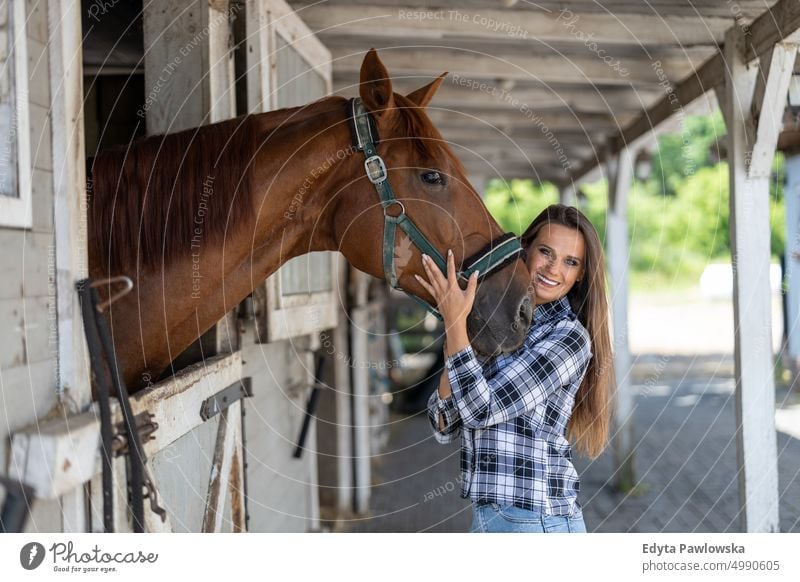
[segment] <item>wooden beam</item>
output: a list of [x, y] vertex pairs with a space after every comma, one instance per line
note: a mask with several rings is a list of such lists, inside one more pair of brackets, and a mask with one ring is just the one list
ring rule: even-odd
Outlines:
[[743, 54], [749, 63], [770, 49], [776, 44], [783, 41], [797, 43], [800, 39], [797, 34], [800, 29], [800, 3], [795, 0], [780, 0], [761, 15], [749, 26], [742, 40]]
[[[551, 83], [546, 87], [533, 86], [529, 83], [515, 82], [504, 79], [500, 82], [487, 81], [483, 86], [468, 75], [458, 77], [451, 73], [437, 91], [434, 99], [428, 107], [432, 110], [452, 110], [466, 114], [473, 114], [475, 109], [495, 112], [518, 111], [518, 107], [512, 104], [514, 99], [531, 107], [538, 113], [560, 112], [576, 115], [593, 114], [610, 115], [638, 113], [663, 95], [659, 89], [642, 86], [627, 87], [615, 86], [583, 86], [577, 89], [574, 84]], [[357, 73], [336, 71], [334, 78], [334, 92], [344, 96], [351, 96], [357, 93], [359, 83]], [[427, 75], [408, 75], [392, 79], [394, 92], [407, 94], [429, 82], [432, 78]]]
[[565, 41], [582, 45], [588, 37], [598, 43], [623, 44], [638, 46], [672, 45], [689, 46], [719, 44], [733, 18], [660, 15], [657, 19], [650, 15], [619, 12], [607, 13], [580, 13], [580, 7], [550, 11], [479, 9], [453, 9], [441, 8], [424, 11], [418, 6], [406, 5], [392, 6], [373, 6], [350, 3], [329, 5], [316, 3], [301, 8], [300, 16], [323, 40], [339, 37], [352, 39], [379, 34], [388, 38], [407, 39], [411, 37], [442, 40], [462, 38], [479, 39], [517, 40], [522, 43]]
[[[657, 86], [659, 79], [650, 59], [641, 57], [620, 59], [621, 66], [627, 71], [627, 76], [622, 74], [591, 53], [572, 57], [568, 60], [559, 55], [518, 56], [507, 58], [470, 54], [434, 47], [421, 47], [410, 50], [405, 48], [393, 49], [383, 49], [380, 54], [382, 60], [392, 75], [438, 75], [445, 71], [474, 79], [505, 79], [551, 83], [576, 83], [591, 86], [603, 84], [625, 86], [635, 83]], [[346, 48], [332, 48], [331, 52], [336, 71], [359, 72], [363, 56], [363, 47], [354, 46]], [[669, 78], [677, 79], [685, 77], [694, 67], [686, 58], [670, 57], [662, 59], [661, 65]]]
[[[674, 87], [670, 81], [673, 77], [665, 72], [664, 78], [669, 84], [664, 97], [656, 104], [640, 115], [637, 120], [624, 130], [611, 135], [609, 139], [613, 153], [617, 153], [643, 135], [654, 130], [662, 123], [677, 113], [700, 96], [724, 83], [727, 64], [721, 53], [717, 53], [698, 69]], [[749, 63], [774, 45], [785, 40], [796, 41], [795, 37], [800, 25], [800, 3], [795, 0], [781, 0], [759, 16], [748, 28], [749, 33], [741, 40], [740, 49]], [[577, 170], [571, 174], [570, 179], [575, 182], [598, 165], [597, 159], [590, 159]], [[738, 24], [729, 30], [740, 29]]]
[[[85, 411], [91, 402], [91, 384], [88, 361], [88, 355], [78, 297], [74, 287], [76, 281], [88, 275], [88, 260], [83, 229], [86, 224], [86, 190], [82, 68], [80, 59], [74, 58], [81, 51], [81, 18], [79, 6], [68, 1], [47, 4], [49, 37], [48, 50], [50, 74], [52, 150], [55, 244], [55, 276], [58, 328], [58, 395], [62, 402], [72, 400], [80, 411]], [[86, 519], [85, 492], [81, 486], [65, 492], [62, 501], [62, 532], [87, 532], [90, 526]]]
[[[740, 513], [743, 532], [775, 532], [779, 530], [779, 506], [775, 417], [775, 386], [774, 382], [771, 323], [769, 189], [769, 176], [759, 172], [750, 176], [748, 153], [757, 142], [757, 135], [749, 122], [759, 68], [750, 66], [741, 49], [744, 34], [740, 29], [734, 28], [725, 35], [725, 103], [724, 112], [727, 128], [730, 201], [731, 246], [733, 261], [733, 279], [736, 397], [736, 431]], [[765, 102], [771, 102], [775, 96], [766, 96]], [[771, 83], [766, 86], [778, 87], [781, 83]]]
[[751, 112], [756, 119], [756, 139], [750, 156], [749, 177], [769, 177], [770, 175], [779, 135], [783, 124], [783, 114], [786, 107], [788, 89], [798, 51], [798, 44], [786, 43], [779, 43], [773, 46], [772, 51], [766, 51], [769, 56], [763, 66], [759, 67], [758, 90], [754, 96]]
[[619, 128], [620, 124], [632, 118], [628, 115], [616, 116], [610, 112], [598, 113], [584, 113], [580, 114], [566, 110], [558, 111], [539, 111], [532, 106], [528, 115], [517, 109], [488, 109], [452, 109], [442, 108], [438, 105], [431, 104], [427, 111], [429, 117], [439, 130], [448, 126], [463, 131], [480, 128], [480, 130], [498, 128], [508, 133], [516, 131], [529, 131], [540, 132], [548, 129], [556, 131], [568, 130], [584, 134], [591, 132], [612, 131]]

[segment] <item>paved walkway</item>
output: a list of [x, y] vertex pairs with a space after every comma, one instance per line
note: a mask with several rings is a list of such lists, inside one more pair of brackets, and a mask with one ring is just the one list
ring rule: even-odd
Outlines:
[[[596, 532], [742, 532], [738, 514], [738, 487], [736, 475], [735, 400], [731, 356], [701, 356], [638, 356], [632, 377], [637, 391], [635, 423], [638, 444], [635, 463], [637, 486], [632, 494], [616, 492], [610, 450], [593, 462], [576, 455], [576, 466], [581, 477], [581, 499], [588, 531]], [[374, 459], [371, 514], [344, 524], [343, 531], [398, 532], [466, 532], [471, 518], [470, 503], [458, 496], [458, 445], [439, 445], [433, 439], [425, 416], [392, 415], [391, 437], [386, 452]], [[780, 515], [780, 531], [800, 532], [800, 399], [781, 386], [776, 393], [777, 400]]]

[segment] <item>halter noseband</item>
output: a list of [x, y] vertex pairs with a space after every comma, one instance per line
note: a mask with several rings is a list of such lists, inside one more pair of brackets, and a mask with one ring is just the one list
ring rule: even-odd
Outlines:
[[[384, 227], [383, 258], [385, 278], [393, 288], [403, 291], [423, 306], [441, 321], [443, 318], [437, 309], [399, 286], [394, 264], [394, 253], [396, 229], [398, 224], [416, 247], [431, 258], [446, 276], [447, 264], [444, 258], [407, 215], [401, 201], [397, 200], [389, 183], [386, 165], [377, 152], [376, 145], [379, 140], [376, 124], [359, 97], [349, 99], [349, 121], [354, 147], [363, 152], [366, 158], [364, 164], [367, 177], [375, 187], [379, 195], [385, 218]], [[518, 238], [512, 233], [504, 233], [490, 242], [483, 248], [464, 260], [465, 267], [456, 272], [458, 278], [467, 280], [474, 271], [479, 270], [479, 278], [483, 279], [525, 254]], [[399, 212], [395, 217], [386, 211], [392, 206], [398, 206]]]

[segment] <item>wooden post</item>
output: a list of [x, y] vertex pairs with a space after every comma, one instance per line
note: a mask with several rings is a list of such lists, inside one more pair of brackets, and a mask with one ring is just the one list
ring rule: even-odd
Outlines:
[[479, 195], [485, 202], [487, 181], [485, 176], [481, 174], [473, 174], [475, 173], [469, 175], [468, 179]]
[[[58, 334], [58, 392], [63, 403], [69, 397], [82, 413], [91, 403], [91, 388], [88, 359], [80, 308], [74, 283], [88, 274], [86, 230], [86, 197], [85, 154], [83, 123], [83, 77], [81, 60], [75, 57], [81, 50], [81, 18], [79, 4], [67, 2], [53, 2], [48, 5], [49, 51], [50, 73], [54, 208]], [[84, 487], [78, 487], [62, 497], [62, 532], [89, 532]]]
[[352, 280], [354, 284], [354, 305], [351, 311], [351, 339], [353, 363], [352, 381], [355, 472], [355, 512], [362, 514], [368, 510], [371, 490], [371, 432], [369, 406], [369, 375], [365, 364], [368, 360], [367, 330], [370, 326], [367, 291], [369, 283], [369, 276], [352, 268]]
[[579, 207], [579, 202], [577, 194], [577, 186], [571, 182], [562, 187], [559, 191], [559, 200], [560, 204]]
[[726, 35], [724, 44], [725, 82], [720, 101], [727, 125], [730, 196], [730, 222], [733, 269], [737, 442], [737, 451], [741, 529], [746, 532], [776, 532], [779, 527], [777, 448], [775, 425], [775, 390], [771, 339], [769, 185], [770, 167], [774, 154], [789, 82], [798, 47], [792, 44], [775, 44], [768, 63], [762, 58], [761, 67], [750, 66], [744, 54], [745, 38], [740, 27], [733, 27]]
[[338, 291], [340, 315], [338, 321], [342, 322], [332, 329], [334, 356], [334, 375], [336, 386], [335, 403], [337, 426], [336, 424], [337, 454], [337, 511], [340, 516], [350, 516], [353, 512], [353, 480], [354, 468], [353, 429], [351, 368], [352, 355], [349, 346], [348, 338], [350, 334], [349, 321], [346, 309], [348, 299], [347, 284], [349, 266], [344, 256], [340, 255], [336, 263], [337, 267], [333, 285]]
[[787, 339], [785, 358], [792, 372], [794, 382], [798, 379], [800, 372], [800, 155], [796, 154], [786, 157], [785, 162], [786, 183], [784, 193], [786, 220], [785, 277], [788, 285], [786, 301], [787, 311], [786, 317], [787, 325], [786, 333]]
[[614, 363], [616, 376], [617, 392], [613, 426], [613, 439], [612, 443], [617, 479], [616, 486], [621, 491], [628, 491], [635, 485], [634, 454], [635, 440], [633, 419], [634, 397], [630, 384], [631, 361], [628, 338], [628, 271], [629, 247], [627, 217], [628, 192], [631, 184], [633, 172], [633, 155], [629, 148], [625, 148], [608, 161], [609, 204], [606, 231], [608, 251], [613, 329]]

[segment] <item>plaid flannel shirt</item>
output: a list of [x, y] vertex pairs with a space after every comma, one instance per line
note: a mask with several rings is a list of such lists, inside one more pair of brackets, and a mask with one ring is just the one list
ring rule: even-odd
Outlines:
[[[452, 395], [445, 399], [439, 399], [438, 389], [433, 392], [428, 402], [428, 417], [438, 443], [449, 443], [461, 436], [460, 470], [461, 498], [508, 504], [550, 515], [573, 515], [578, 509], [579, 478], [573, 465], [571, 447], [565, 436], [576, 393], [585, 375], [592, 354], [590, 337], [565, 298], [537, 306], [524, 344], [514, 352], [486, 358], [480, 357], [468, 346], [445, 359]], [[439, 414], [444, 416], [445, 430], [439, 431]]]

